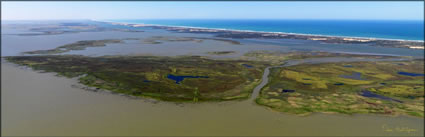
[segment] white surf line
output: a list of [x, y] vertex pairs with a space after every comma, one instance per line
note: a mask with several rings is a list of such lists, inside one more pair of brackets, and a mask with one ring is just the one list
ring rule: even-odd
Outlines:
[[278, 34], [287, 35], [309, 36], [325, 37], [332, 38], [350, 38], [357, 39], [374, 40], [378, 40], [397, 41], [418, 42], [424, 42], [424, 40], [416, 40], [396, 39], [385, 38], [365, 37], [348, 36], [336, 35], [331, 35], [311, 34], [300, 33], [282, 32], [270, 32], [264, 31], [244, 30], [233, 29], [215, 28], [198, 27], [186, 26], [166, 25], [153, 24], [135, 23], [111, 21], [91, 20], [94, 21], [108, 23], [118, 24], [125, 25], [137, 25], [150, 26], [169, 27], [193, 29], [197, 29], [214, 30], [226, 31], [243, 32], [262, 33]]

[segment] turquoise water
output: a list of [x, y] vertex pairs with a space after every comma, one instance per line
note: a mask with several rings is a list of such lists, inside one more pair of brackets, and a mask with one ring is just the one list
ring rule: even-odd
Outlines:
[[274, 32], [298, 33], [303, 34], [327, 35], [336, 36], [365, 37], [374, 38], [391, 39], [414, 40], [424, 40], [424, 21], [418, 21], [408, 20], [404, 21], [400, 20], [192, 20], [163, 19], [159, 20], [107, 20], [109, 21], [127, 23], [150, 24], [174, 26], [183, 26], [196, 27], [213, 28], [257, 31]]

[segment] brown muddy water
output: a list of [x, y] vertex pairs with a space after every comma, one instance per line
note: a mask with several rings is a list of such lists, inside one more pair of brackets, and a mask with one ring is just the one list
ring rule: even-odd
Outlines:
[[256, 105], [252, 100], [194, 104], [190, 103], [180, 104], [161, 102], [155, 103], [146, 101], [142, 99], [133, 99], [128, 97], [102, 92], [92, 92], [70, 87], [74, 84], [78, 84], [76, 80], [62, 77], [57, 77], [52, 73], [40, 73], [27, 69], [23, 69], [13, 64], [2, 62], [2, 103], [2, 136], [77, 136], [81, 135], [90, 136], [165, 136], [169, 135], [180, 136], [291, 136], [299, 135], [306, 136], [398, 136], [423, 136], [424, 119], [404, 116], [393, 117], [377, 115], [357, 115], [351, 116], [336, 114], [315, 114], [303, 117], [273, 111], [261, 106]]

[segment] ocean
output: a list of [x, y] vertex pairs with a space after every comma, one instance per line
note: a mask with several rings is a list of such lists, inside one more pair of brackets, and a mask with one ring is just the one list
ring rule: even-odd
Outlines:
[[131, 20], [108, 20], [106, 21], [139, 24], [150, 24], [172, 26], [200, 27], [205, 28], [223, 29], [242, 30], [256, 31], [292, 33], [304, 34], [323, 35], [336, 36], [359, 37], [387, 39], [412, 40], [417, 40], [424, 41], [424, 21], [406, 20], [249, 20], [213, 19], [215, 20], [207, 19], [167, 19], [141, 20], [133, 19]]

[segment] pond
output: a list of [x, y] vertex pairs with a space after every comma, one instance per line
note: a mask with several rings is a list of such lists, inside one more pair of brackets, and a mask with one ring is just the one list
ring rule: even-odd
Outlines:
[[341, 86], [339, 85], [344, 85], [344, 83], [335, 83], [334, 85]]
[[253, 68], [253, 66], [251, 65], [245, 64], [241, 64], [247, 68]]
[[175, 80], [176, 84], [180, 84], [180, 82], [184, 80], [186, 78], [208, 78], [208, 76], [178, 76], [170, 74], [168, 74], [167, 77], [169, 79]]
[[290, 93], [295, 92], [295, 90], [285, 89], [284, 90], [283, 88], [282, 93]]
[[361, 77], [362, 74], [359, 72], [352, 72], [352, 74], [350, 75], [340, 75], [340, 77], [349, 79], [360, 80], [365, 80], [362, 78]]
[[403, 72], [399, 71], [401, 72], [398, 72], [398, 74], [408, 76], [414, 76], [412, 77], [420, 76], [424, 76], [424, 74], [416, 73]]
[[403, 102], [399, 100], [398, 100], [388, 97], [376, 94], [370, 91], [365, 90], [363, 91], [362, 91], [360, 95], [365, 97], [374, 98], [385, 100], [391, 101], [395, 101], [401, 103]]

